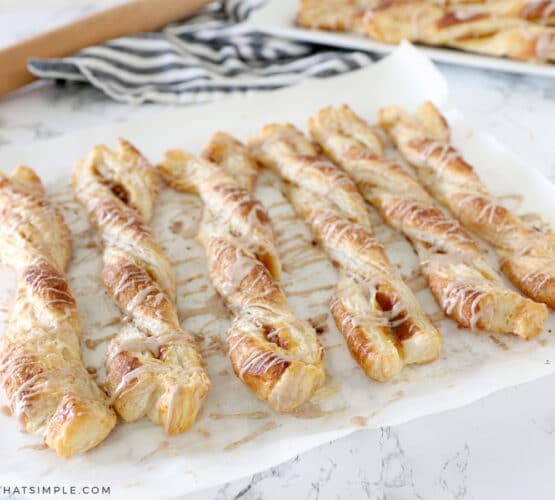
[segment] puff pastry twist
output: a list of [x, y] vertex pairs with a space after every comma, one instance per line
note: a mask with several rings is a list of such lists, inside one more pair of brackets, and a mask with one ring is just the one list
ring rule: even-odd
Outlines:
[[419, 257], [421, 268], [436, 301], [444, 312], [462, 326], [500, 332], [511, 332], [526, 338], [540, 333], [547, 314], [544, 306], [524, 298], [505, 287], [501, 280], [485, 261], [476, 242], [456, 221], [435, 207], [433, 199], [411, 174], [398, 164], [384, 157], [384, 145], [380, 133], [365, 122], [347, 106], [335, 107], [324, 108], [310, 119], [309, 127], [312, 134], [321, 145], [328, 156], [345, 170], [355, 181], [366, 199], [378, 209], [387, 223], [404, 234], [411, 242]]
[[459, 151], [450, 144], [450, 132], [446, 121], [432, 103], [425, 101], [412, 116], [398, 107], [383, 108], [380, 113], [380, 121], [407, 160], [416, 170], [418, 177], [433, 196], [444, 205], [465, 225], [494, 246], [500, 258], [500, 268], [524, 294], [555, 309], [555, 235], [528, 224], [497, 201], [483, 184], [471, 165], [466, 162]]
[[551, 26], [555, 25], [555, 1], [531, 2], [520, 0], [480, 1], [457, 0], [453, 1], [407, 0], [364, 1], [338, 0], [302, 0], [296, 22], [303, 27], [340, 31], [345, 30], [355, 30], [363, 32], [378, 41], [386, 43], [399, 43], [404, 39], [425, 44], [448, 46], [474, 52], [525, 60], [555, 61], [555, 30]]
[[428, 362], [437, 358], [441, 348], [441, 337], [410, 290], [394, 270], [381, 246], [373, 236], [366, 204], [352, 181], [339, 169], [321, 157], [306, 136], [292, 125], [267, 125], [251, 143], [251, 148], [256, 158], [263, 164], [274, 170], [288, 182], [287, 195], [300, 216], [305, 219], [316, 237], [340, 270], [340, 278], [331, 306], [331, 311], [339, 330], [344, 337], [352, 355], [369, 377], [381, 381], [388, 380], [402, 369], [404, 364]]
[[257, 165], [243, 145], [226, 134], [217, 132], [203, 153], [203, 159], [198, 159], [183, 151], [167, 151], [164, 164], [159, 167], [163, 177], [174, 188], [199, 194], [205, 205], [199, 236], [206, 250], [207, 263], [212, 283], [233, 314], [233, 323], [227, 334], [229, 355], [234, 372], [257, 396], [277, 411], [288, 412], [307, 401], [324, 382], [323, 352], [313, 328], [308, 322], [296, 318], [279, 283], [280, 267], [274, 243], [273, 229], [266, 210], [251, 194], [257, 172]]
[[191, 335], [181, 330], [174, 302], [175, 289], [174, 276], [169, 261], [155, 239], [147, 221], [151, 218], [159, 186], [158, 173], [133, 146], [124, 140], [119, 140], [117, 153], [104, 146], [95, 146], [86, 160], [78, 162], [74, 170], [73, 183], [76, 196], [86, 209], [91, 222], [99, 231], [104, 247], [104, 266], [102, 277], [107, 290], [117, 303], [126, 320], [117, 336], [109, 344], [106, 365], [106, 385], [118, 413], [127, 421], [133, 421], [146, 415], [154, 422], [161, 424], [169, 434], [184, 432], [193, 424], [210, 386], [200, 354]]
[[63, 457], [70, 457], [94, 447], [106, 438], [116, 422], [116, 416], [110, 407], [108, 399], [95, 383], [83, 365], [80, 347], [81, 324], [74, 297], [70, 289], [64, 272], [71, 254], [71, 234], [58, 210], [47, 201], [40, 181], [32, 169], [18, 166], [10, 176], [0, 173], [0, 260], [18, 273], [16, 297], [3, 338], [3, 344], [0, 353], [0, 378], [13, 412], [20, 420], [25, 431], [43, 436], [47, 445]]

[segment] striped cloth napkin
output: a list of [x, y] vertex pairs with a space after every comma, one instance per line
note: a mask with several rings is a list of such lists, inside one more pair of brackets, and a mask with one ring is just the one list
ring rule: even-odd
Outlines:
[[263, 4], [265, 0], [225, 0], [221, 3], [211, 5], [192, 18], [180, 23], [170, 25], [160, 32], [142, 34], [112, 40], [102, 45], [88, 48], [70, 57], [59, 59], [32, 59], [29, 63], [29, 70], [40, 78], [89, 82], [114, 100], [128, 103], [159, 102], [184, 104], [205, 102], [224, 95], [244, 92], [270, 90], [294, 84], [308, 77], [323, 77], [347, 72], [370, 64], [373, 58], [368, 54], [302, 42], [290, 41], [258, 32], [249, 31], [242, 23], [254, 9]]

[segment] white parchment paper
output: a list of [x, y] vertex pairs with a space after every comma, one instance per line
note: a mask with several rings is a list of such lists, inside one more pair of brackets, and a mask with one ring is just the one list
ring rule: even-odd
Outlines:
[[[301, 452], [360, 429], [393, 424], [464, 405], [500, 389], [555, 372], [554, 314], [549, 317], [545, 332], [536, 339], [526, 342], [514, 337], [458, 329], [452, 321], [442, 316], [418, 274], [416, 259], [408, 243], [374, 218], [376, 234], [385, 243], [389, 256], [400, 267], [445, 337], [441, 359], [427, 366], [406, 368], [396, 379], [385, 385], [368, 380], [349, 354], [327, 311], [327, 303], [337, 275], [324, 254], [313, 245], [308, 231], [281, 194], [279, 180], [266, 171], [260, 177], [256, 193], [269, 210], [275, 224], [284, 270], [284, 287], [297, 314], [314, 322], [326, 351], [327, 382], [314, 398], [292, 416], [273, 413], [234, 377], [225, 352], [224, 336], [228, 323], [226, 311], [208, 281], [202, 247], [194, 240], [202, 206], [198, 197], [163, 190], [152, 223], [175, 268], [178, 285], [178, 308], [184, 327], [198, 338], [213, 385], [198, 421], [188, 434], [169, 438], [148, 420], [118, 425], [106, 441], [95, 450], [66, 462], [49, 450], [41, 449], [39, 438], [20, 433], [15, 419], [0, 412], [2, 433], [0, 485], [108, 485], [116, 498], [128, 495], [135, 500], [172, 497], [244, 476], [287, 460]], [[83, 352], [86, 364], [102, 382], [104, 374], [102, 366], [108, 339], [118, 331], [119, 312], [100, 284], [101, 252], [97, 239], [67, 186], [73, 163], [97, 143], [112, 145], [118, 135], [130, 139], [154, 162], [160, 161], [165, 150], [179, 146], [198, 153], [215, 130], [225, 130], [244, 140], [267, 122], [291, 121], [304, 129], [309, 115], [325, 105], [346, 102], [372, 122], [379, 107], [394, 103], [412, 108], [428, 97], [443, 108], [453, 127], [454, 143], [459, 146], [497, 196], [520, 194], [504, 198], [514, 209], [535, 219], [538, 213], [554, 225], [555, 188], [526, 162], [525, 151], [517, 157], [479, 129], [479, 124], [466, 123], [463, 114], [449, 104], [446, 84], [436, 68], [415, 49], [406, 44], [389, 57], [367, 69], [336, 78], [307, 82], [294, 88], [248, 97], [232, 98], [219, 103], [183, 109], [139, 121], [85, 131], [46, 142], [0, 152], [0, 163], [5, 171], [22, 162], [37, 169], [74, 232], [75, 254], [68, 273], [83, 318]], [[0, 319], [4, 321], [13, 293], [14, 277], [10, 271], [0, 271]], [[496, 266], [492, 251], [487, 252]]]

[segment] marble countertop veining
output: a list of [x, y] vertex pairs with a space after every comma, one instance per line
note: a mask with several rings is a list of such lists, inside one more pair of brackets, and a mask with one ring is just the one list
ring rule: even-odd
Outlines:
[[[196, 500], [246, 500], [294, 498], [305, 499], [457, 499], [550, 499], [555, 497], [555, 405], [553, 395], [554, 376], [503, 391], [463, 408], [424, 418], [396, 427], [362, 431], [299, 456], [288, 462], [253, 476], [188, 496]], [[466, 116], [517, 151], [526, 151], [526, 159], [555, 183], [555, 80], [497, 73], [442, 65], [441, 69], [448, 80], [453, 97]], [[93, 88], [79, 84], [38, 84], [0, 100], [0, 148], [15, 144], [24, 145], [79, 129], [122, 121], [168, 109], [161, 105], [132, 106], [115, 103]]]

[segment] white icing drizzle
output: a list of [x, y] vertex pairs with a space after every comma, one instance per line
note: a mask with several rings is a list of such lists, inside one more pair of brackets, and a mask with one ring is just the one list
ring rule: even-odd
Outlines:
[[167, 350], [172, 347], [183, 346], [191, 346], [192, 342], [190, 338], [182, 332], [168, 332], [157, 335], [148, 335], [136, 329], [137, 335], [130, 335], [123, 338], [117, 338], [116, 342], [111, 342], [108, 357], [108, 364], [110, 364], [117, 355], [123, 352], [127, 352], [136, 354], [139, 353], [144, 354], [148, 353], [155, 358], [159, 358], [161, 353], [161, 349]]
[[[200, 393], [195, 401], [181, 401], [178, 397], [170, 396], [165, 422], [167, 431], [181, 425], [172, 415], [181, 411], [175, 407], [174, 401], [184, 404], [188, 412], [196, 414], [200, 400], [209, 388], [209, 381], [201, 364], [201, 357], [192, 338], [180, 329], [173, 301], [174, 279], [169, 262], [155, 239], [148, 224], [157, 191], [157, 179], [153, 169], [139, 154], [131, 158], [133, 166], [129, 163], [130, 150], [114, 153], [103, 146], [94, 149], [88, 160], [78, 166], [76, 195], [87, 210], [90, 219], [98, 228], [103, 241], [105, 266], [119, 266], [111, 272], [120, 272], [115, 283], [109, 283], [112, 295], [118, 303], [126, 321], [116, 338], [110, 343], [106, 364], [109, 382], [117, 386], [111, 392], [111, 401], [116, 404], [135, 387], [135, 380], [144, 380], [152, 390], [157, 391], [166, 384], [169, 376], [174, 382], [176, 394], [191, 386]], [[139, 365], [118, 379], [110, 378], [117, 355], [124, 352], [138, 360]], [[157, 413], [145, 407], [143, 411], [159, 423], [163, 421], [162, 408], [157, 406]], [[123, 186], [128, 200], [119, 199], [111, 189], [115, 186]], [[125, 418], [127, 401], [117, 407]], [[162, 351], [173, 354], [161, 358]], [[148, 405], [157, 404], [149, 400]]]
[[[427, 164], [433, 168], [436, 177], [439, 178], [443, 177], [444, 171], [450, 164], [452, 162], [462, 158], [460, 152], [453, 148], [450, 144], [439, 141], [430, 141], [425, 147], [421, 153], [422, 157], [422, 162]], [[435, 154], [439, 150], [439, 157], [433, 159], [434, 163], [430, 163], [430, 157]]]
[[[16, 299], [3, 340], [4, 346], [0, 363], [0, 383], [9, 393], [9, 402], [13, 412], [26, 431], [44, 435], [56, 411], [62, 407], [65, 419], [71, 419], [93, 408], [104, 409], [106, 416], [110, 413], [107, 402], [82, 364], [79, 349], [79, 322], [66, 322], [69, 317], [79, 318], [74, 298], [70, 292], [64, 272], [70, 252], [70, 232], [58, 210], [45, 199], [38, 186], [32, 192], [22, 191], [28, 187], [14, 178], [0, 185], [0, 209], [3, 213], [0, 228], [0, 251], [3, 260], [16, 270], [18, 278]], [[75, 398], [81, 405], [63, 406], [69, 398]]]
[[480, 319], [481, 313], [479, 310], [481, 300], [486, 297], [487, 293], [477, 289], [475, 284], [469, 281], [457, 281], [455, 280], [448, 283], [442, 292], [442, 301], [441, 305], [446, 314], [451, 315], [454, 311], [459, 318], [464, 318], [464, 308], [470, 301], [470, 313], [469, 326], [472, 330], [476, 329], [477, 324]]

